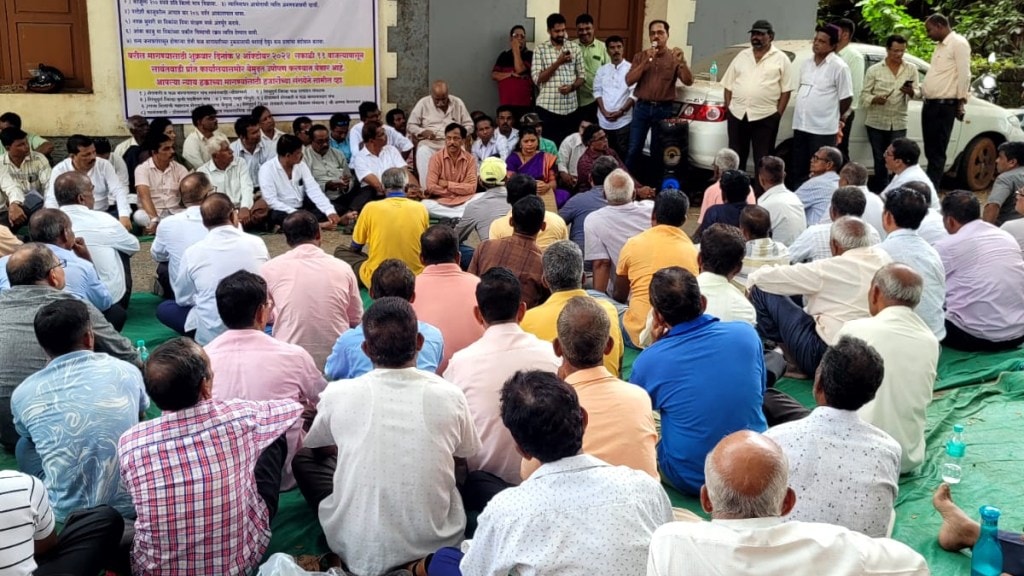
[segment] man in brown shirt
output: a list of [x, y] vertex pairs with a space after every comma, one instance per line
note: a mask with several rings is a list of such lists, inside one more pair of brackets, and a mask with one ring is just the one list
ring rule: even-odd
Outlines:
[[653, 20], [649, 25], [650, 48], [635, 55], [631, 61], [632, 66], [625, 78], [627, 85], [635, 85], [634, 94], [636, 100], [631, 127], [629, 151], [625, 162], [631, 172], [635, 173], [648, 131], [660, 121], [670, 116], [675, 95], [676, 79], [688, 86], [693, 84], [693, 77], [682, 50], [678, 47], [669, 49], [667, 43], [669, 36], [669, 24], [662, 20]]
[[545, 227], [544, 215], [545, 211], [544, 202], [538, 196], [530, 195], [521, 199], [514, 204], [510, 220], [514, 231], [512, 236], [484, 241], [477, 248], [468, 271], [478, 276], [495, 267], [505, 267], [518, 277], [522, 287], [522, 299], [529, 308], [539, 305], [548, 297], [549, 293], [543, 282], [543, 270], [542, 253], [536, 242], [536, 237]]
[[477, 187], [477, 167], [475, 157], [465, 148], [464, 143], [467, 133], [465, 126], [452, 122], [445, 129], [445, 147], [430, 158], [426, 176], [425, 199], [422, 203], [427, 207], [429, 215], [436, 218], [461, 218], [466, 204], [474, 199]]

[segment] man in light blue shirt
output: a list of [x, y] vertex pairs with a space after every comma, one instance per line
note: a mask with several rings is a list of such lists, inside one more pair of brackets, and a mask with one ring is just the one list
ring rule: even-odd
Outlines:
[[644, 350], [636, 359], [630, 381], [646, 390], [651, 397], [653, 408], [661, 412], [662, 438], [657, 447], [659, 469], [676, 489], [696, 496], [704, 482], [704, 459], [720, 439], [739, 430], [766, 431], [767, 423], [762, 407], [765, 395], [766, 374], [761, 341], [754, 328], [745, 322], [724, 322], [704, 313], [706, 303], [696, 278], [681, 267], [669, 267], [655, 273], [650, 283], [650, 301], [654, 311], [654, 344]]
[[[33, 242], [43, 243], [54, 253], [65, 269], [66, 284], [65, 291], [94, 305], [119, 332], [126, 321], [126, 311], [115, 303], [106, 285], [101, 281], [91, 259], [91, 255], [83, 239], [74, 235], [70, 218], [58, 209], [41, 209], [32, 215], [29, 224], [30, 235]], [[7, 275], [6, 266], [9, 256], [0, 259], [0, 292], [9, 289], [10, 285]]]
[[120, 436], [138, 422], [149, 404], [141, 373], [136, 366], [102, 353], [93, 352], [94, 338], [88, 307], [84, 302], [68, 299], [51, 302], [39, 309], [34, 320], [35, 337], [51, 361], [46, 367], [25, 379], [13, 392], [11, 403], [15, 428], [20, 438], [15, 448], [19, 469], [43, 480], [51, 499], [57, 521], [63, 522], [72, 511], [108, 504], [131, 519], [135, 514], [130, 496], [122, 487], [116, 449]]
[[795, 193], [804, 205], [806, 221], [808, 227], [821, 222], [827, 215], [832, 195], [839, 186], [839, 171], [842, 166], [843, 155], [837, 148], [830, 146], [823, 146], [813, 153], [810, 163], [810, 178], [796, 189]]
[[[328, 357], [324, 371], [329, 381], [355, 378], [373, 370], [372, 362], [363, 349], [365, 339], [362, 324], [341, 334]], [[374, 272], [371, 278], [371, 298], [376, 299], [389, 296], [402, 298], [412, 303], [415, 299], [415, 276], [409, 267], [401, 260], [391, 259], [384, 261]], [[444, 345], [440, 329], [419, 320], [418, 331], [422, 338], [421, 346], [417, 355], [417, 368], [430, 372], [436, 372], [442, 358]]]
[[938, 340], [942, 341], [946, 335], [944, 306], [946, 290], [945, 269], [939, 254], [917, 231], [929, 210], [929, 198], [923, 193], [907, 187], [899, 187], [890, 191], [885, 198], [885, 208], [883, 214], [883, 225], [888, 235], [879, 246], [890, 255], [894, 262], [908, 265], [923, 277], [923, 289], [920, 303], [913, 309], [932, 331]]

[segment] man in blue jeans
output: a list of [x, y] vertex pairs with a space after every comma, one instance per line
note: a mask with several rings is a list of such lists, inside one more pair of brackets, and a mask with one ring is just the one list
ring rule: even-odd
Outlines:
[[626, 85], [635, 85], [634, 94], [636, 101], [633, 111], [633, 118], [631, 126], [629, 150], [626, 162], [629, 171], [636, 174], [637, 166], [648, 132], [660, 121], [670, 117], [675, 96], [676, 79], [688, 86], [693, 84], [693, 77], [682, 51], [679, 47], [669, 49], [667, 43], [669, 36], [669, 24], [662, 20], [653, 20], [649, 26], [650, 48], [635, 55], [631, 62], [632, 66], [626, 77]]

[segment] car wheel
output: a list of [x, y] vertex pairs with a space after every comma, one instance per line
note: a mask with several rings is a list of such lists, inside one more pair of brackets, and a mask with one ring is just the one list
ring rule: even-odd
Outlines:
[[959, 183], [968, 190], [975, 191], [985, 190], [991, 186], [996, 176], [996, 169], [997, 145], [993, 138], [986, 136], [979, 136], [970, 142], [962, 154], [961, 161], [957, 174]]

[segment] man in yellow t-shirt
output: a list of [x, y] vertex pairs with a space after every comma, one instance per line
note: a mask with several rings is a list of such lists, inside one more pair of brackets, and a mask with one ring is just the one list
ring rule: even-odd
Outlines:
[[349, 263], [358, 276], [361, 285], [369, 289], [373, 273], [383, 261], [394, 258], [403, 261], [416, 275], [422, 271], [423, 265], [420, 259], [420, 237], [430, 224], [427, 210], [422, 204], [406, 197], [404, 190], [408, 182], [405, 168], [391, 168], [382, 173], [381, 182], [387, 193], [384, 199], [366, 204], [359, 216], [354, 230], [350, 247], [339, 247], [335, 252], [335, 256]]
[[[536, 241], [538, 246], [543, 253], [554, 242], [569, 239], [568, 228], [564, 220], [557, 213], [546, 211], [544, 217], [545, 227], [538, 235]], [[520, 199], [526, 196], [537, 195], [536, 180], [528, 175], [518, 174], [510, 178], [506, 184], [507, 194], [507, 201], [511, 207]], [[511, 222], [511, 208], [506, 217], [500, 217], [493, 221], [489, 230], [489, 239], [498, 239], [512, 236], [514, 231]]]
[[629, 304], [622, 318], [626, 344], [635, 348], [651, 307], [648, 292], [651, 279], [656, 272], [669, 266], [680, 266], [696, 276], [699, 272], [696, 247], [682, 228], [689, 208], [689, 201], [685, 193], [674, 189], [666, 189], [657, 194], [652, 215], [652, 228], [629, 239], [621, 251], [617, 268], [613, 296], [616, 301]]
[[[568, 239], [553, 243], [543, 255], [543, 281], [552, 293], [545, 303], [528, 310], [520, 324], [521, 328], [543, 340], [552, 342], [558, 337], [557, 322], [559, 315], [568, 302], [575, 297], [592, 297], [582, 288], [583, 268], [583, 254], [578, 245]], [[610, 335], [613, 341], [613, 346], [604, 356], [604, 367], [614, 376], [619, 377], [623, 350], [623, 338], [619, 325], [618, 314], [614, 306], [606, 300], [595, 299], [608, 315], [610, 323]]]

